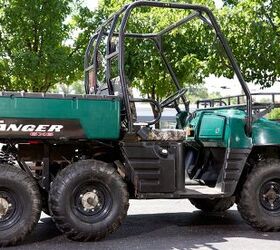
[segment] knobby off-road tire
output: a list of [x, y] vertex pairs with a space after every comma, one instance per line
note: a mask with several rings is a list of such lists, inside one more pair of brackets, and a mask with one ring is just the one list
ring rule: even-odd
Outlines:
[[41, 201], [39, 189], [35, 180], [26, 173], [17, 167], [4, 164], [0, 164], [0, 247], [14, 245], [25, 239], [25, 238], [35, 227], [40, 217], [41, 211]]
[[129, 197], [126, 185], [115, 169], [109, 164], [103, 162], [92, 160], [85, 160], [70, 165], [61, 171], [52, 183], [49, 198], [49, 206], [51, 214], [58, 228], [61, 232], [65, 233], [67, 237], [73, 240], [80, 241], [100, 240], [110, 233], [116, 231], [126, 217], [129, 204], [128, 201]]
[[192, 204], [193, 205], [197, 208], [205, 212], [222, 212], [227, 210], [234, 205], [235, 201], [235, 197], [228, 197], [230, 198], [225, 198], [207, 199], [195, 199], [193, 198], [189, 199]]
[[280, 231], [280, 160], [276, 159], [268, 159], [259, 163], [252, 170], [244, 184], [240, 194], [240, 198], [238, 202], [238, 209], [241, 215], [246, 222], [253, 227], [259, 230], [264, 231]]

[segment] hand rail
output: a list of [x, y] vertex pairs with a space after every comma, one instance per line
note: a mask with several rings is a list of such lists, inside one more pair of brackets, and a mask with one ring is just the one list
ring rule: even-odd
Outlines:
[[[206, 99], [197, 101], [197, 108], [200, 108], [200, 105], [204, 106], [204, 108], [211, 107], [217, 107], [216, 104], [218, 104], [218, 106], [234, 106], [242, 104], [241, 102], [242, 98], [244, 98], [247, 96], [243, 95], [236, 95], [232, 96], [229, 96], [211, 99]], [[252, 97], [257, 96], [270, 96], [271, 100], [271, 103], [266, 103], [267, 105], [272, 103], [273, 104], [279, 104], [280, 102], [280, 92], [278, 93], [279, 92], [271, 93], [251, 93], [251, 95]], [[279, 102], [276, 101], [276, 96], [279, 96]], [[234, 101], [235, 98], [235, 102], [236, 103], [232, 104]], [[252, 102], [253, 105], [257, 103]]]

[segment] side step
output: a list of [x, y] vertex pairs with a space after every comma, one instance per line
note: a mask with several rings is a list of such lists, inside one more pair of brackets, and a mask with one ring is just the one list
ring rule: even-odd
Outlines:
[[145, 199], [172, 199], [193, 198], [199, 198], [203, 199], [205, 198], [210, 199], [217, 198], [221, 198], [225, 197], [225, 193], [222, 192], [220, 188], [214, 187], [210, 187], [203, 185], [194, 185], [190, 184], [192, 185], [185, 185], [185, 189], [184, 191], [180, 191], [173, 193], [138, 193], [136, 198]]
[[210, 187], [203, 185], [186, 185], [184, 191], [182, 191], [171, 193], [139, 193], [136, 198], [152, 199], [150, 198], [157, 199], [165, 199], [184, 198], [209, 198], [207, 199], [216, 198], [221, 198], [225, 197], [225, 195], [221, 190], [220, 188], [216, 188]]
[[205, 198], [219, 197], [223, 197], [224, 195], [220, 188], [214, 187], [210, 187], [203, 185], [186, 185], [185, 188], [185, 192], [186, 196], [191, 197], [204, 198], [205, 195]]

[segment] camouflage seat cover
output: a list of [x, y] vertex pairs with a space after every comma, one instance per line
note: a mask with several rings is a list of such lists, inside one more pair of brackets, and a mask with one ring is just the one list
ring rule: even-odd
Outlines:
[[142, 140], [155, 141], [181, 141], [185, 140], [186, 136], [186, 132], [185, 130], [177, 129], [152, 129], [147, 127], [143, 127], [138, 131], [138, 135], [140, 136]]

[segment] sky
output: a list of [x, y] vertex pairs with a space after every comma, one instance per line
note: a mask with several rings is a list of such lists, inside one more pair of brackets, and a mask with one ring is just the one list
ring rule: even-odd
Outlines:
[[86, 6], [90, 9], [93, 10], [97, 7], [98, 3], [98, 0], [86, 0], [84, 1]]

